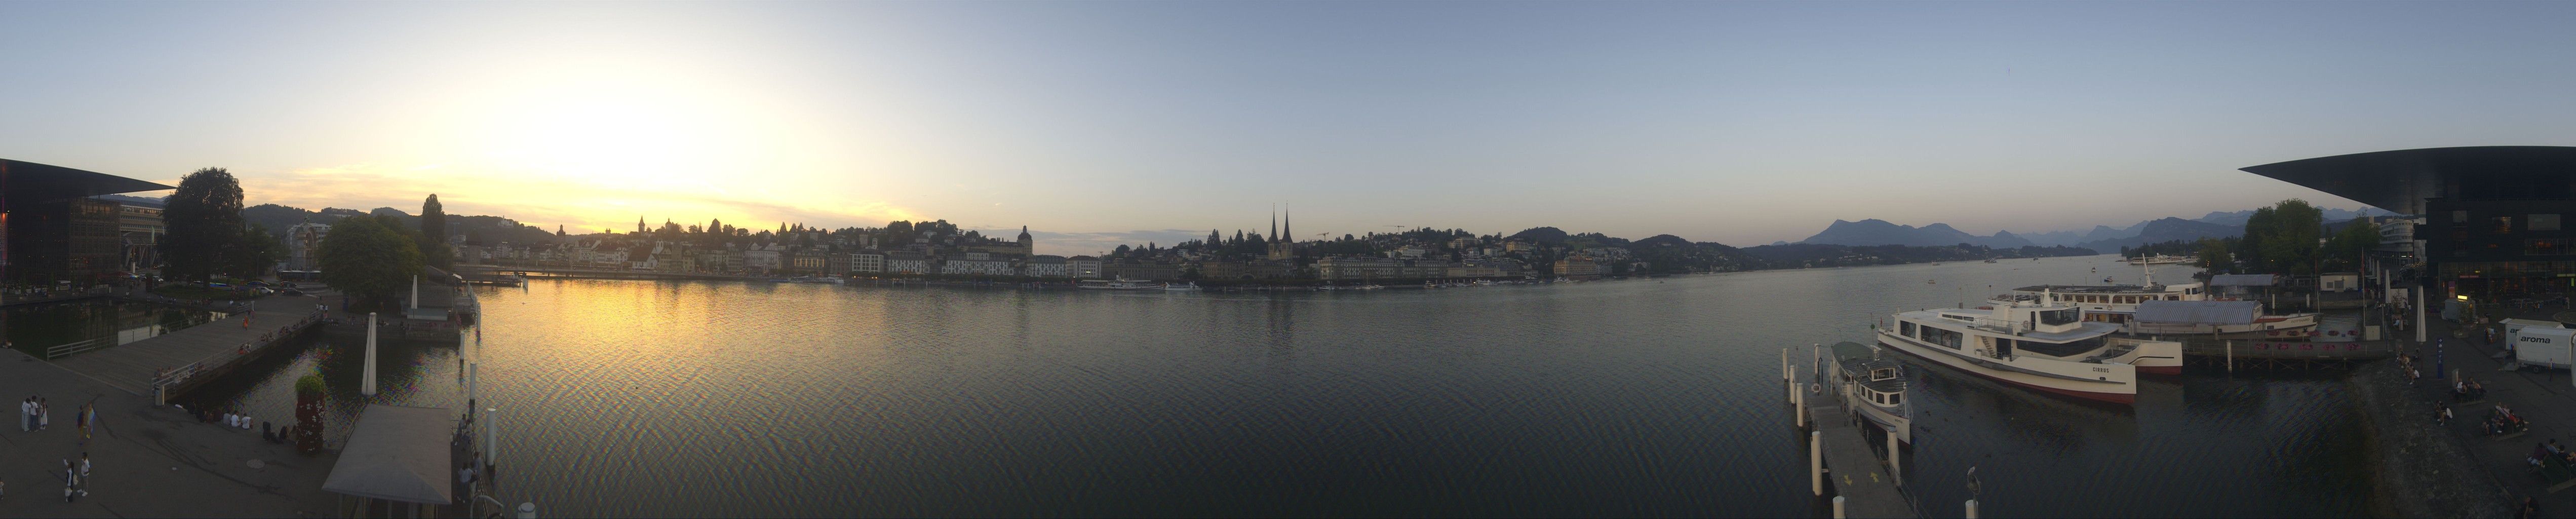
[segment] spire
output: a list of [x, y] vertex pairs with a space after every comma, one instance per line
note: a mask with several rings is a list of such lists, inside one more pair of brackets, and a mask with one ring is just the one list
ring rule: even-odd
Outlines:
[[1279, 233], [1279, 226], [1278, 207], [1274, 204], [1272, 227], [1272, 232], [1269, 234], [1270, 240], [1275, 242]]
[[1293, 244], [1293, 231], [1289, 221], [1291, 221], [1290, 212], [1287, 208], [1285, 202], [1282, 205], [1282, 215], [1281, 238], [1284, 243]]

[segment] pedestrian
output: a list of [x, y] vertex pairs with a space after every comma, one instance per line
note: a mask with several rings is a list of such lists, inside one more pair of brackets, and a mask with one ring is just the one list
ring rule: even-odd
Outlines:
[[37, 410], [38, 416], [37, 429], [41, 431], [47, 429], [50, 425], [49, 402], [43, 397], [38, 397], [37, 404]]
[[32, 407], [32, 396], [28, 399], [22, 399], [20, 407], [21, 417], [17, 422], [21, 426], [22, 432], [32, 430], [32, 420], [33, 416]]
[[88, 453], [83, 452], [80, 459], [78, 467], [78, 472], [83, 484], [84, 489], [79, 492], [84, 496], [88, 494], [85, 488], [94, 484], [89, 481], [91, 473], [92, 465]]

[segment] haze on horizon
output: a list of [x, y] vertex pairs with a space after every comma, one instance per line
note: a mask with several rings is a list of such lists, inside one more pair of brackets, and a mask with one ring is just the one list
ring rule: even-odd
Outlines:
[[438, 192], [449, 213], [507, 215], [533, 225], [627, 229], [635, 219], [872, 227], [896, 219], [943, 219], [976, 229], [1033, 228], [1045, 253], [1086, 253], [1114, 242], [1183, 241], [1213, 229], [1266, 231], [1267, 206], [1292, 203], [1299, 239], [1426, 225], [1500, 234], [1541, 225], [1634, 238], [1660, 234], [1746, 246], [1808, 237], [1835, 219], [1947, 224], [1974, 233], [2070, 230], [2250, 208], [2293, 196], [2341, 209], [2360, 204], [2238, 171], [2238, 167], [2336, 154], [2437, 146], [2570, 144], [2576, 74], [2560, 54], [2576, 45], [2573, 3], [1460, 3], [892, 3], [186, 3], [0, 2], [1, 156], [171, 183], [197, 167], [224, 166], [242, 178], [252, 204], [417, 210], [421, 196]]

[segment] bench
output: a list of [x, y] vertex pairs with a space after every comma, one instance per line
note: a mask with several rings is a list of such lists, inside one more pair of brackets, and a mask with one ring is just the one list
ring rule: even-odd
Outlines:
[[2570, 467], [2563, 459], [2554, 456], [2543, 459], [2537, 473], [2549, 484], [2548, 491], [2552, 493], [2576, 486], [2576, 467]]

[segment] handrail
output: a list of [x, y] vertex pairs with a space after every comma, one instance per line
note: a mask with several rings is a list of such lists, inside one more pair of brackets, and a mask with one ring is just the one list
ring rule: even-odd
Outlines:
[[50, 360], [96, 349], [101, 347], [106, 338], [99, 338], [62, 344], [50, 347], [46, 351], [46, 359]]

